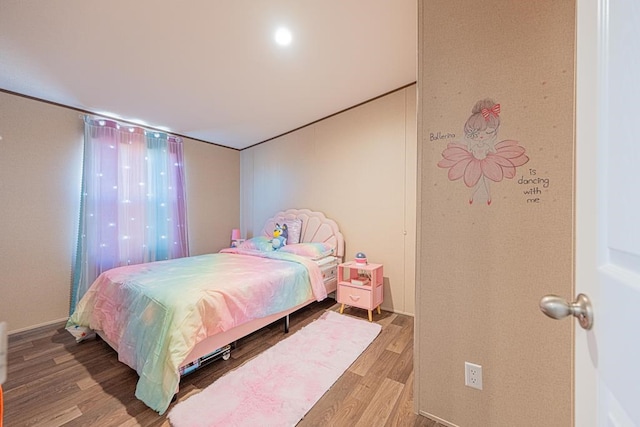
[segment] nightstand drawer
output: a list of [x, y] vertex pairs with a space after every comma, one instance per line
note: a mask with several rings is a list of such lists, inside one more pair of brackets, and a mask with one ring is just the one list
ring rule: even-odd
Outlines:
[[338, 287], [338, 297], [337, 302], [360, 308], [371, 310], [374, 307], [370, 307], [372, 303], [371, 298], [371, 287], [358, 287], [339, 284]]
[[337, 265], [333, 265], [325, 266], [321, 267], [321, 272], [325, 283], [335, 280], [336, 280], [337, 276]]

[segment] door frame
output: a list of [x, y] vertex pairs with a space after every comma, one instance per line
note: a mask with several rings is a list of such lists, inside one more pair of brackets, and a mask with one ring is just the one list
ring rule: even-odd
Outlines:
[[577, 0], [576, 9], [576, 77], [575, 194], [575, 237], [574, 295], [581, 293], [588, 295], [594, 307], [595, 315], [594, 328], [590, 331], [585, 331], [574, 320], [574, 361], [573, 374], [574, 426], [593, 427], [597, 426], [597, 361], [597, 349], [595, 338], [598, 327], [597, 312], [599, 293], [596, 268], [598, 260], [597, 248], [598, 240], [598, 174], [593, 172], [600, 170], [598, 163], [598, 155], [600, 134], [599, 107], [602, 72], [599, 59], [601, 51], [601, 16], [600, 9], [604, 0]]

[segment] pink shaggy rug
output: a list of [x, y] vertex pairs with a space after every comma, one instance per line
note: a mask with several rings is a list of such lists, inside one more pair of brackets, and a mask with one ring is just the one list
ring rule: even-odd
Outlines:
[[318, 319], [241, 366], [225, 375], [199, 393], [176, 405], [170, 412], [168, 416], [172, 425], [176, 427], [217, 426], [270, 426], [295, 426], [311, 408], [378, 335], [381, 329], [381, 325], [328, 311]]

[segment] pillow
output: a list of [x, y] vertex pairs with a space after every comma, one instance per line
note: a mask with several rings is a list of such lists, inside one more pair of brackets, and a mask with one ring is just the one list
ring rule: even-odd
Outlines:
[[238, 249], [250, 250], [267, 251], [272, 251], [273, 249], [272, 243], [270, 238], [266, 236], [257, 236], [246, 240], [238, 245]]
[[280, 252], [285, 252], [301, 256], [315, 260], [334, 254], [334, 249], [331, 245], [324, 243], [299, 243], [295, 244], [287, 245], [279, 249]]
[[281, 217], [277, 218], [275, 222], [281, 224], [286, 224], [287, 226], [288, 237], [287, 238], [287, 244], [296, 244], [300, 242], [301, 233], [302, 221], [301, 219], [285, 219]]

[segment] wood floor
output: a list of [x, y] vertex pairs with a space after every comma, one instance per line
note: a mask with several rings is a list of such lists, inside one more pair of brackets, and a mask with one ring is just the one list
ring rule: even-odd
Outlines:
[[[10, 336], [9, 340], [7, 380], [4, 385], [4, 427], [34, 426], [170, 426], [166, 415], [160, 416], [134, 397], [137, 375], [132, 369], [117, 361], [117, 355], [106, 343], [98, 339], [76, 344], [72, 336], [60, 324], [40, 328]], [[374, 314], [374, 320], [383, 326], [382, 332], [367, 349], [299, 423], [298, 426], [415, 426], [445, 427], [413, 412], [413, 317], [384, 312], [380, 315]], [[203, 389], [229, 370], [235, 368], [287, 336], [283, 332], [282, 322], [277, 322], [239, 341], [228, 361], [219, 360], [183, 378], [177, 401], [183, 400]], [[317, 318], [327, 309], [338, 311], [338, 305], [332, 300], [328, 299], [323, 302], [313, 304], [293, 314], [290, 321], [290, 334]], [[345, 314], [366, 319], [367, 311], [347, 307]]]

